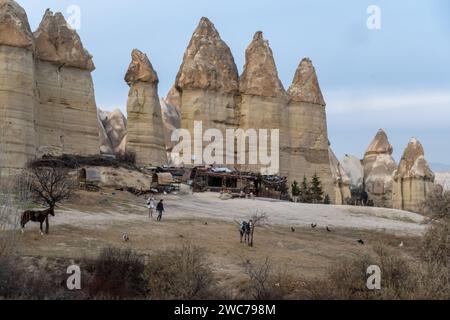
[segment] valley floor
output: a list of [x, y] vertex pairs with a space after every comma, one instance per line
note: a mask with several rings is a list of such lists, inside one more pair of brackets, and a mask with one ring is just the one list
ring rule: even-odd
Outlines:
[[[421, 216], [411, 213], [388, 209], [297, 204], [267, 200], [248, 200], [244, 199], [220, 200], [219, 195], [214, 193], [192, 194], [186, 190], [180, 194], [164, 196], [166, 212], [161, 223], [150, 219], [145, 204], [147, 200], [125, 192], [111, 190], [98, 193], [80, 192], [73, 201], [58, 209], [55, 217], [51, 218], [50, 235], [42, 237], [38, 232], [38, 225], [28, 224], [24, 235], [18, 233], [16, 251], [17, 255], [46, 259], [59, 258], [82, 259], [96, 256], [102, 248], [110, 246], [134, 249], [148, 256], [155, 251], [179, 247], [187, 242], [204, 248], [215, 271], [221, 281], [232, 287], [244, 278], [243, 267], [246, 261], [262, 261], [268, 257], [278, 268], [304, 278], [321, 277], [339, 258], [372, 252], [374, 246], [380, 242], [413, 258], [417, 252], [418, 238], [427, 229]], [[255, 211], [266, 212], [269, 222], [255, 231], [255, 246], [251, 248], [239, 243], [238, 222], [250, 218]], [[122, 242], [122, 232], [128, 232], [130, 242]], [[365, 245], [358, 245], [357, 239], [364, 239]], [[310, 228], [311, 222], [318, 225], [316, 229]], [[327, 225], [333, 232], [326, 232]], [[401, 241], [405, 245], [399, 248]]]

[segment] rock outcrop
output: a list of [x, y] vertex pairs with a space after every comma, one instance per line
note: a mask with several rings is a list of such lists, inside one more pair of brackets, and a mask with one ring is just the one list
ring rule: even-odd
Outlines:
[[6, 175], [16, 170], [24, 167], [28, 160], [34, 158], [36, 144], [34, 122], [35, 77], [33, 52], [34, 48], [34, 41], [25, 10], [14, 1], [10, 0], [0, 0], [0, 165], [1, 173]]
[[288, 158], [288, 162], [283, 165], [288, 168], [286, 174], [291, 182], [293, 180], [301, 181], [305, 175], [308, 179], [317, 173], [320, 178], [326, 194], [328, 194], [333, 202], [340, 202], [335, 196], [333, 176], [330, 166], [329, 144], [326, 117], [326, 106], [320, 88], [315, 70], [310, 59], [304, 58], [300, 63], [295, 75], [293, 82], [288, 91], [289, 101], [287, 116], [289, 127], [289, 145], [287, 149]]
[[136, 163], [141, 166], [158, 166], [165, 165], [167, 161], [164, 139], [164, 131], [161, 111], [161, 107], [158, 95], [158, 77], [151, 64], [147, 56], [139, 50], [135, 49], [131, 53], [132, 61], [125, 76], [125, 80], [130, 87], [127, 105], [127, 138], [126, 151], [136, 154]]
[[394, 177], [393, 206], [394, 208], [416, 212], [420, 212], [421, 206], [426, 197], [427, 193], [431, 191], [434, 185], [435, 176], [428, 164], [425, 158], [424, 150], [422, 145], [417, 139], [413, 138], [409, 143], [404, 152]]
[[34, 35], [36, 39], [36, 58], [35, 65], [37, 90], [36, 125], [38, 142], [37, 155], [41, 156], [47, 154], [59, 155], [63, 154], [92, 155], [99, 153], [99, 137], [97, 121], [97, 111], [94, 92], [94, 88], [91, 73], [95, 68], [90, 55], [84, 48], [76, 31], [69, 28], [62, 14], [58, 13], [53, 14], [50, 10], [46, 10], [43, 19]]
[[343, 169], [349, 178], [351, 191], [358, 193], [362, 192], [364, 189], [364, 167], [363, 167], [360, 159], [352, 155], [346, 155], [340, 162]]
[[125, 153], [126, 149], [127, 121], [125, 117], [119, 109], [114, 110], [113, 112], [108, 112], [98, 109], [98, 117], [100, 133], [100, 153], [105, 154], [119, 155]]
[[[176, 79], [175, 86], [180, 94], [182, 121], [182, 129], [188, 129], [194, 139], [194, 121], [202, 121], [203, 130], [212, 128], [220, 130], [225, 135], [226, 128], [232, 128], [237, 126], [236, 107], [236, 98], [239, 90], [238, 79], [238, 71], [230, 49], [221, 38], [214, 25], [206, 18], [202, 18], [192, 37], [184, 55], [183, 61]], [[202, 159], [196, 159], [199, 163]], [[205, 142], [199, 141], [200, 145]]]
[[366, 151], [363, 161], [364, 173], [364, 179], [365, 189], [369, 196], [369, 199], [373, 201], [375, 206], [382, 207], [392, 207], [393, 174], [397, 167], [396, 163], [392, 156], [393, 148], [389, 141], [385, 132], [381, 129], [380, 129]]
[[[280, 142], [286, 142], [285, 138], [288, 132], [288, 127], [284, 116], [287, 110], [287, 95], [279, 77], [272, 51], [267, 40], [264, 39], [262, 32], [258, 31], [247, 49], [244, 70], [240, 78], [240, 87], [241, 101], [239, 107], [239, 128], [245, 130], [253, 129], [257, 132], [262, 129], [276, 129], [280, 130]], [[246, 165], [239, 167], [246, 171], [260, 172], [262, 165], [250, 162], [249, 153], [249, 146], [247, 141], [246, 152]], [[258, 151], [264, 154], [270, 154], [270, 149], [264, 148], [260, 148]], [[280, 146], [280, 152], [286, 149]], [[272, 174], [278, 174], [281, 172], [272, 172]], [[283, 154], [280, 154], [280, 158], [283, 159]]]
[[334, 188], [334, 204], [339, 205], [345, 204], [347, 199], [351, 198], [350, 184], [350, 180], [348, 176], [334, 153], [330, 147], [329, 150], [329, 159]]

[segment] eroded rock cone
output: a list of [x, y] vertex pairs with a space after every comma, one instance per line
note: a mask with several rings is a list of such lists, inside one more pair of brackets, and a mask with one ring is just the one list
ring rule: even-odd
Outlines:
[[[241, 95], [239, 127], [245, 130], [253, 129], [258, 131], [262, 129], [278, 129], [280, 132], [280, 143], [287, 143], [286, 137], [288, 129], [287, 122], [283, 121], [283, 117], [286, 113], [287, 103], [286, 93], [278, 76], [278, 73], [272, 51], [267, 40], [263, 39], [263, 33], [259, 31], [255, 33], [252, 41], [246, 51], [246, 59], [243, 73], [240, 78], [240, 91]], [[258, 163], [248, 163], [239, 167], [245, 171], [261, 172], [261, 169], [265, 167]], [[281, 151], [276, 161], [279, 162], [283, 157], [284, 147], [282, 144], [277, 151]], [[271, 155], [271, 150], [263, 149], [258, 150], [268, 155]], [[248, 152], [251, 148], [247, 142], [246, 152], [247, 150], [246, 158], [250, 160]], [[279, 175], [280, 171], [269, 173]]]
[[282, 165], [288, 168], [288, 172], [286, 174], [290, 180], [302, 181], [305, 175], [309, 180], [316, 173], [321, 180], [324, 187], [324, 191], [329, 195], [333, 203], [339, 203], [340, 199], [336, 198], [335, 185], [335, 181], [330, 164], [329, 141], [328, 136], [325, 103], [318, 82], [316, 73], [311, 61], [307, 57], [300, 62], [291, 86], [288, 91], [289, 102], [286, 122], [289, 123], [289, 140], [288, 155], [289, 163]]
[[392, 207], [393, 174], [397, 167], [396, 163], [392, 156], [393, 149], [384, 130], [380, 129], [377, 133], [374, 139], [368, 147], [363, 160], [365, 189], [369, 196], [369, 199], [374, 201], [375, 206], [384, 207]]
[[246, 60], [243, 73], [240, 78], [240, 93], [247, 95], [251, 95], [263, 97], [285, 97], [286, 93], [282, 84], [279, 78], [273, 54], [268, 41], [263, 38], [263, 33], [259, 31], [255, 33], [253, 40], [248, 47], [246, 51]]
[[132, 60], [126, 73], [125, 80], [130, 87], [127, 105], [127, 112], [128, 116], [127, 121], [126, 151], [136, 154], [136, 163], [141, 166], [158, 166], [165, 165], [167, 161], [164, 139], [164, 132], [161, 111], [161, 107], [158, 95], [158, 77], [151, 64], [147, 56], [139, 50], [135, 49], [131, 53]]
[[100, 147], [96, 104], [93, 83], [91, 73], [95, 68], [91, 56], [84, 48], [80, 38], [76, 31], [69, 28], [66, 21], [61, 13], [54, 13], [47, 9], [44, 15], [42, 21], [34, 34], [36, 41], [36, 49], [35, 70], [37, 90], [37, 99], [38, 103], [36, 125], [38, 140], [37, 156], [41, 156], [46, 154], [59, 155], [63, 154], [86, 155], [98, 155]]
[[41, 22], [38, 28], [34, 33], [36, 41], [36, 55], [40, 60], [52, 62], [56, 64], [92, 71], [95, 69], [92, 57], [84, 47], [77, 32], [69, 27], [63, 15], [59, 12], [55, 13], [47, 9]]
[[314, 104], [325, 106], [326, 104], [323, 97], [316, 72], [311, 60], [308, 58], [304, 58], [300, 63], [300, 64], [296, 71], [293, 82], [288, 91], [289, 96], [292, 101], [309, 103]]
[[29, 160], [34, 158], [36, 146], [36, 137], [34, 125], [34, 111], [35, 105], [34, 96], [35, 92], [34, 59], [33, 55], [34, 41], [25, 10], [14, 1], [0, 0], [0, 170], [0, 175], [14, 174], [16, 170], [24, 167]]
[[394, 208], [412, 211], [415, 212], [420, 212], [422, 204], [425, 199], [427, 194], [432, 190], [434, 183], [435, 176], [428, 164], [426, 160], [423, 146], [417, 139], [413, 138], [409, 143], [404, 152], [394, 178], [393, 204]]
[[238, 91], [238, 72], [230, 49], [225, 42], [221, 39], [219, 34], [212, 22], [208, 18], [202, 17], [193, 35], [184, 55], [183, 61], [176, 79], [176, 88], [181, 91], [188, 89], [203, 89], [228, 93], [234, 93]]
[[34, 44], [34, 40], [25, 10], [16, 2], [12, 0], [0, 0], [0, 45], [5, 45], [13, 47], [22, 48], [33, 50]]
[[[181, 121], [181, 128], [189, 130], [194, 141], [194, 122], [201, 122], [203, 130], [212, 129], [219, 129], [225, 137], [227, 128], [233, 128], [237, 127], [236, 103], [238, 92], [238, 72], [230, 49], [222, 39], [213, 24], [206, 18], [202, 18], [199, 23], [184, 54], [184, 58], [176, 79], [175, 86], [180, 93]], [[222, 157], [218, 155], [215, 163], [224, 164], [226, 155]], [[207, 142], [202, 141], [201, 137], [197, 137], [197, 143], [207, 146]], [[197, 163], [202, 164], [201, 159], [196, 159]]]

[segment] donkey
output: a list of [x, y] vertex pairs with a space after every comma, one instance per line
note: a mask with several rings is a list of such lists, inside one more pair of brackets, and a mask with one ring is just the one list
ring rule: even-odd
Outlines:
[[26, 224], [30, 221], [35, 222], [39, 222], [40, 224], [40, 234], [43, 235], [43, 222], [47, 220], [49, 215], [54, 216], [55, 216], [54, 208], [53, 207], [49, 208], [49, 209], [41, 211], [26, 211], [22, 214], [21, 219], [21, 227], [22, 233], [24, 233], [24, 229]]
[[240, 234], [240, 242], [243, 243], [243, 242], [249, 244], [250, 242], [250, 238], [252, 225], [251, 221], [249, 222], [243, 221], [240, 225], [240, 230], [239, 228]]

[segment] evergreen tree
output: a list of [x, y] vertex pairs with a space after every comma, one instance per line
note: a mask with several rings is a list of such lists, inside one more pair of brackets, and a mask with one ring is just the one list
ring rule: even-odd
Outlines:
[[293, 196], [296, 197], [300, 195], [301, 194], [301, 190], [297, 181], [294, 181], [292, 185], [291, 186], [291, 191]]
[[304, 176], [304, 178], [300, 188], [300, 194], [299, 196], [300, 202], [305, 203], [311, 203], [312, 201], [311, 190], [310, 190], [306, 176]]
[[328, 205], [331, 204], [331, 200], [328, 194], [326, 194], [324, 198], [324, 204]]
[[310, 189], [312, 201], [314, 203], [321, 203], [323, 200], [323, 196], [324, 192], [323, 192], [321, 183], [320, 179], [317, 174], [315, 174], [312, 179], [311, 184], [311, 189]]

